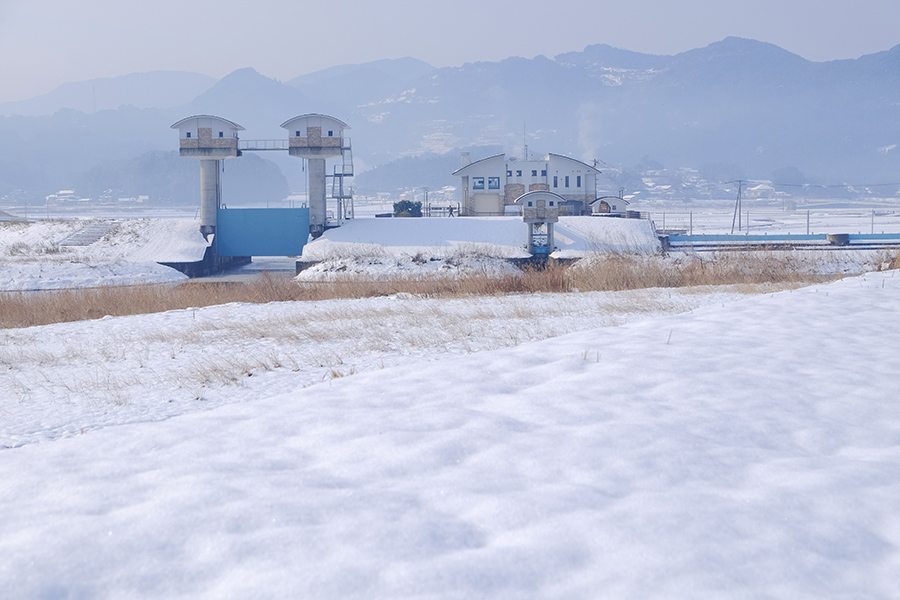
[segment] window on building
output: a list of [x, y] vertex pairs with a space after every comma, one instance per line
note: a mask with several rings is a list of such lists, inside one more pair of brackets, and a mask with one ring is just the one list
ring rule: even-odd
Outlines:
[[516, 176], [519, 177], [523, 176], [522, 175], [522, 170], [517, 170], [516, 172]]
[[556, 188], [558, 187], [558, 176], [554, 176], [553, 179], [553, 187]]
[[511, 170], [507, 170], [507, 177], [512, 177], [512, 172]]
[[544, 177], [548, 176], [547, 175], [547, 170], [545, 169], [544, 168], [541, 172], [541, 176]]
[[223, 138], [224, 136], [224, 132], [220, 131], [219, 134], [219, 138]]
[[531, 174], [533, 178], [537, 176], [537, 170], [532, 170]]
[[581, 187], [581, 176], [579, 175], [580, 176], [576, 176], [576, 187], [579, 188]]
[[191, 138], [191, 132], [186, 132], [186, 138]]
[[333, 130], [329, 130], [327, 134], [329, 138], [333, 136]]
[[564, 187], [568, 188], [569, 186], [569, 176], [565, 176], [564, 183]]
[[485, 190], [485, 177], [473, 177], [473, 189], [478, 190]]
[[499, 190], [500, 188], [500, 178], [498, 177], [488, 177], [488, 189], [494, 189]]

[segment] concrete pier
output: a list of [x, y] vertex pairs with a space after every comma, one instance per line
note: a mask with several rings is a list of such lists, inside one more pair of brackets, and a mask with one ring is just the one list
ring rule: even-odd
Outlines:
[[208, 239], [209, 234], [216, 234], [217, 209], [221, 206], [220, 160], [200, 160], [200, 232]]
[[326, 201], [326, 160], [323, 158], [308, 158], [308, 173], [309, 177], [308, 186], [308, 198], [310, 213], [310, 234], [314, 237], [319, 237], [324, 231], [327, 216]]

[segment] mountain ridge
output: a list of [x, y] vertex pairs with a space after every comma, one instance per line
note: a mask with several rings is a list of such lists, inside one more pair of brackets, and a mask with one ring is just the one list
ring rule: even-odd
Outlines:
[[[281, 121], [310, 111], [331, 114], [351, 125], [357, 172], [401, 158], [432, 153], [442, 154], [464, 147], [499, 147], [512, 156], [522, 156], [526, 144], [532, 152], [552, 152], [615, 165], [634, 165], [646, 159], [673, 167], [713, 164], [752, 176], [767, 175], [776, 169], [797, 168], [809, 176], [841, 180], [895, 179], [900, 167], [900, 153], [892, 150], [900, 141], [900, 46], [854, 59], [814, 63], [767, 42], [732, 37], [674, 55], [649, 55], [597, 44], [550, 58], [542, 55], [437, 68], [410, 57], [334, 67], [281, 82], [264, 76], [249, 67], [230, 73], [180, 105], [154, 109], [121, 108], [88, 113], [0, 117], [0, 134], [16, 142], [0, 149], [0, 193], [19, 186], [63, 189], [73, 170], [138, 151], [171, 150], [177, 146], [166, 126], [189, 114], [214, 113], [245, 126], [245, 139], [282, 138]], [[279, 164], [295, 189], [301, 176], [296, 162], [268, 155]], [[48, 142], [53, 148], [51, 162], [38, 165], [27, 161], [46, 161]], [[58, 162], [77, 154], [76, 161]]]

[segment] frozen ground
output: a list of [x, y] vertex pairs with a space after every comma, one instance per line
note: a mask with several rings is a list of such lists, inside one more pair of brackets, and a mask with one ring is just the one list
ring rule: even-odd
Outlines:
[[888, 271], [792, 291], [742, 297], [716, 290], [495, 298], [472, 301], [434, 301], [401, 296], [376, 300], [229, 306], [3, 331], [0, 410], [4, 425], [0, 464], [0, 590], [9, 598], [884, 598], [900, 596], [900, 355], [897, 350], [900, 277]]

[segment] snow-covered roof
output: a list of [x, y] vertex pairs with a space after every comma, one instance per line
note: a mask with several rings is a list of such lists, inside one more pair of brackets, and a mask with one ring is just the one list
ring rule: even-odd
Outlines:
[[598, 174], [602, 171], [593, 166], [576, 159], [566, 156], [552, 153], [548, 153], [548, 157], [554, 157], [578, 163], [591, 170]]
[[542, 190], [535, 190], [526, 193], [518, 197], [515, 201], [516, 204], [525, 205], [527, 201], [542, 199], [551, 200], [558, 203], [562, 203], [567, 202], [565, 198], [558, 194], [550, 191]]
[[350, 129], [350, 126], [337, 118], [327, 115], [316, 113], [310, 113], [308, 114], [299, 115], [287, 120], [281, 124], [281, 127], [287, 129], [291, 129], [291, 124], [302, 119], [313, 120], [318, 119], [322, 122], [330, 122], [342, 129]]
[[[546, 162], [552, 159], [560, 159], [576, 163], [598, 174], [600, 173], [600, 170], [588, 164], [573, 158], [558, 154], [548, 153], [545, 157], [539, 160], [528, 160], [516, 161], [517, 163], [526, 164], [531, 163]], [[497, 154], [474, 161], [458, 169], [451, 174], [455, 176], [464, 176], [466, 169], [470, 169], [476, 165], [480, 165], [486, 162], [499, 159], [503, 161], [507, 160], [505, 154]], [[507, 159], [512, 163], [514, 159]]]
[[592, 206], [599, 202], [609, 200], [618, 200], [624, 202], [626, 205], [631, 203], [621, 197], [608, 195], [606, 196], [602, 196], [597, 198], [588, 204]]
[[458, 177], [463, 175], [462, 171], [481, 164], [492, 160], [496, 160], [497, 158], [504, 159], [505, 154], [500, 154], [494, 155], [477, 160], [470, 163], [458, 169], [451, 174]]
[[195, 115], [183, 119], [171, 125], [171, 128], [176, 129], [180, 128], [184, 124], [192, 120], [209, 119], [219, 121], [226, 124], [230, 127], [241, 132], [245, 130], [242, 126], [227, 119], [212, 115]]

